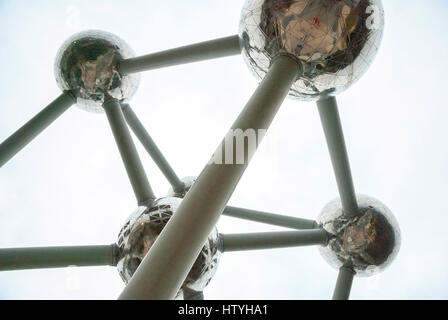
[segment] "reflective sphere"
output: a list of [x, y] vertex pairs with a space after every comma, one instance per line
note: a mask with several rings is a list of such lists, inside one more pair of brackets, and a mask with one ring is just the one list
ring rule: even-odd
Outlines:
[[[117, 245], [118, 249], [117, 266], [121, 277], [126, 284], [129, 281], [145, 256], [156, 240], [171, 217], [176, 211], [182, 200], [178, 198], [162, 198], [154, 202], [150, 208], [146, 207], [140, 207], [130, 216], [119, 234]], [[177, 295], [179, 298], [183, 296], [183, 289], [188, 290], [189, 294], [202, 291], [209, 283], [216, 271], [220, 255], [218, 248], [219, 242], [218, 232], [215, 228], [209, 236], [207, 241], [186, 279], [180, 291]]]
[[341, 203], [339, 199], [330, 202], [322, 211], [317, 221], [330, 235], [330, 239], [326, 247], [320, 247], [321, 254], [329, 264], [338, 269], [343, 265], [347, 263], [352, 265], [357, 275], [362, 276], [369, 276], [377, 273], [383, 270], [393, 261], [399, 250], [401, 242], [400, 230], [397, 222], [395, 218], [387, 207], [376, 199], [362, 195], [357, 195], [359, 210], [359, 214], [351, 219], [344, 216]]
[[133, 57], [134, 54], [132, 50], [124, 41], [112, 34], [102, 31], [91, 30], [79, 33], [74, 35], [65, 42], [59, 50], [55, 64], [55, 75], [58, 85], [61, 90], [72, 90], [77, 98], [77, 105], [86, 110], [96, 112], [103, 112], [102, 105], [106, 94], [121, 101], [126, 102], [134, 95], [139, 83], [139, 75], [121, 75], [118, 71], [118, 61]]
[[244, 58], [249, 67], [258, 79], [263, 79], [273, 60], [279, 55], [289, 55], [295, 59], [301, 64], [303, 71], [294, 84], [290, 92], [290, 96], [302, 100], [315, 100], [324, 95], [334, 95], [343, 91], [360, 78], [372, 62], [376, 54], [382, 38], [384, 23], [384, 12], [380, 0], [247, 0], [242, 11], [239, 31]]
[[197, 179], [197, 177], [190, 176], [181, 179], [185, 186], [184, 190], [181, 192], [175, 192], [173, 188], [171, 187], [168, 192], [167, 195], [167, 197], [173, 197], [184, 198], [186, 194], [191, 188]]

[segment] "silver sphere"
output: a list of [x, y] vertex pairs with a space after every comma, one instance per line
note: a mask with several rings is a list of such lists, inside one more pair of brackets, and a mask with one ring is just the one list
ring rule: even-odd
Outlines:
[[321, 254], [329, 264], [338, 269], [345, 264], [350, 264], [354, 269], [358, 276], [370, 276], [378, 273], [390, 265], [396, 256], [400, 248], [401, 240], [400, 230], [397, 221], [391, 212], [384, 204], [373, 198], [359, 194], [357, 198], [359, 209], [359, 215], [349, 218], [344, 216], [341, 203], [339, 199], [330, 202], [322, 211], [317, 221], [330, 235], [330, 239], [327, 245], [319, 249]]
[[267, 72], [273, 60], [279, 55], [287, 55], [292, 57], [301, 64], [303, 71], [291, 88], [289, 95], [294, 98], [301, 100], [316, 100], [325, 95], [335, 95], [345, 90], [362, 76], [374, 59], [381, 41], [384, 27], [384, 11], [380, 0], [247, 0], [242, 11], [239, 34], [244, 58], [250, 69], [258, 79], [262, 79]]
[[171, 197], [184, 198], [186, 194], [191, 188], [196, 181], [197, 179], [197, 177], [191, 176], [183, 178], [181, 180], [184, 184], [184, 190], [181, 192], [176, 192], [171, 186], [167, 194], [167, 197]]
[[[131, 278], [145, 256], [156, 240], [171, 217], [176, 211], [182, 200], [178, 198], [163, 198], [157, 200], [149, 207], [140, 207], [130, 216], [119, 234], [117, 245], [118, 249], [117, 266], [120, 276], [126, 284]], [[209, 283], [216, 271], [220, 256], [218, 231], [215, 228], [209, 237], [201, 252], [177, 295], [178, 299], [183, 296], [183, 290], [190, 292], [201, 292]]]
[[121, 75], [118, 70], [118, 64], [121, 60], [133, 57], [134, 55], [133, 50], [122, 40], [113, 34], [103, 31], [91, 30], [76, 34], [69, 38], [60, 48], [55, 63], [55, 75], [58, 86], [63, 91], [70, 90], [74, 93], [77, 99], [77, 105], [85, 110], [93, 112], [103, 112], [102, 106], [104, 102], [106, 94], [120, 101], [125, 102], [132, 98], [137, 89], [140, 79], [139, 75]]

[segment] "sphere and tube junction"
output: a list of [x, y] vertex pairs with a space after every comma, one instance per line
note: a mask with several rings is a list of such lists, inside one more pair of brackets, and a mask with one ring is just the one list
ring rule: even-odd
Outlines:
[[297, 60], [302, 66], [303, 72], [294, 83], [289, 95], [294, 98], [301, 100], [317, 100], [324, 95], [335, 95], [345, 90], [360, 78], [368, 68], [375, 57], [381, 42], [384, 26], [384, 13], [381, 0], [247, 0], [242, 11], [239, 32], [243, 56], [249, 68], [259, 81], [265, 76], [274, 58], [279, 55], [287, 55]]
[[102, 106], [105, 101], [105, 95], [109, 95], [121, 102], [128, 102], [132, 97], [136, 91], [139, 84], [140, 77], [138, 74], [130, 75], [121, 75], [118, 71], [118, 65], [120, 61], [129, 58], [134, 57], [134, 52], [123, 40], [112, 34], [104, 31], [94, 30], [89, 30], [74, 35], [67, 40], [60, 48], [55, 62], [55, 75], [57, 83], [60, 89], [64, 91], [71, 90], [76, 97], [78, 106], [88, 111], [97, 112], [103, 112]]
[[[129, 281], [145, 256], [179, 206], [182, 200], [179, 198], [168, 197], [156, 200], [150, 207], [140, 207], [130, 216], [119, 234], [117, 245], [118, 249], [117, 266], [121, 277], [126, 284]], [[189, 293], [194, 292], [201, 292], [209, 283], [216, 272], [220, 257], [218, 233], [216, 227], [209, 236], [207, 241], [176, 297], [181, 299], [186, 289]]]
[[331, 235], [327, 245], [320, 248], [320, 252], [326, 261], [333, 267], [338, 269], [344, 266], [351, 266], [358, 276], [370, 276], [379, 273], [392, 263], [400, 248], [401, 240], [399, 225], [392, 213], [386, 206], [376, 199], [363, 195], [358, 195], [357, 198], [359, 208], [356, 216], [348, 216], [344, 215], [340, 199], [337, 199], [326, 205], [319, 216], [317, 222]]

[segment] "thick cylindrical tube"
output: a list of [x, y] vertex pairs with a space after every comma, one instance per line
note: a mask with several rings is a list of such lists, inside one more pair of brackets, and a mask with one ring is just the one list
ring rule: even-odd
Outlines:
[[[185, 197], [176, 213], [170, 220], [153, 246], [120, 296], [120, 299], [172, 299], [181, 286], [202, 248], [209, 234], [215, 225], [244, 172], [249, 162], [242, 164], [223, 164], [216, 161], [208, 164]], [[280, 56], [273, 62], [269, 71], [232, 127], [241, 131], [252, 130], [266, 130], [270, 125], [283, 101], [287, 95], [300, 70], [298, 63], [293, 59], [287, 56]], [[222, 147], [220, 143], [216, 153], [220, 154]], [[248, 160], [253, 156], [249, 154]]]
[[348, 300], [350, 295], [350, 293], [355, 273], [353, 269], [347, 266], [344, 266], [340, 269], [336, 285], [333, 296], [333, 300]]

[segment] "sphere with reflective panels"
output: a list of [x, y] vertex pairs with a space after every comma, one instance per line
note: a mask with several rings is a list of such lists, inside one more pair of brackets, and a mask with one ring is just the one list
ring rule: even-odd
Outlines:
[[[118, 249], [117, 266], [121, 277], [126, 284], [129, 281], [145, 256], [156, 240], [169, 220], [176, 211], [182, 200], [178, 198], [163, 198], [155, 201], [150, 207], [140, 207], [130, 216], [119, 234], [117, 245]], [[190, 296], [192, 292], [201, 292], [208, 284], [214, 275], [216, 271], [220, 256], [218, 231], [215, 228], [208, 238], [201, 252], [189, 273], [181, 289], [177, 294], [177, 298], [183, 297], [183, 290], [188, 290]]]
[[371, 276], [385, 269], [395, 258], [399, 250], [401, 242], [400, 230], [397, 221], [391, 212], [384, 204], [373, 198], [359, 194], [357, 198], [359, 209], [358, 215], [351, 217], [344, 216], [341, 203], [339, 199], [330, 202], [322, 211], [317, 220], [330, 235], [330, 239], [327, 245], [320, 248], [321, 254], [329, 264], [338, 269], [343, 265], [348, 264], [352, 266], [358, 276]]
[[320, 96], [335, 95], [345, 90], [362, 76], [374, 59], [381, 41], [384, 27], [384, 11], [380, 0], [247, 0], [242, 11], [239, 34], [244, 58], [250, 69], [258, 79], [262, 79], [267, 72], [273, 60], [279, 55], [288, 55], [300, 63], [302, 67], [302, 73], [293, 85], [289, 95], [300, 100], [318, 100]]
[[122, 40], [113, 34], [103, 31], [91, 30], [76, 34], [69, 38], [60, 48], [55, 63], [55, 75], [59, 88], [64, 91], [71, 90], [75, 95], [77, 99], [77, 105], [83, 109], [94, 112], [103, 112], [102, 106], [104, 102], [106, 94], [120, 101], [127, 102], [134, 95], [139, 83], [139, 75], [121, 75], [118, 70], [118, 64], [121, 60], [133, 57], [134, 55], [133, 50]]
[[167, 197], [173, 197], [184, 198], [186, 194], [191, 188], [197, 179], [197, 177], [191, 176], [183, 178], [181, 180], [184, 184], [184, 190], [181, 192], [176, 192], [171, 186], [167, 194]]

